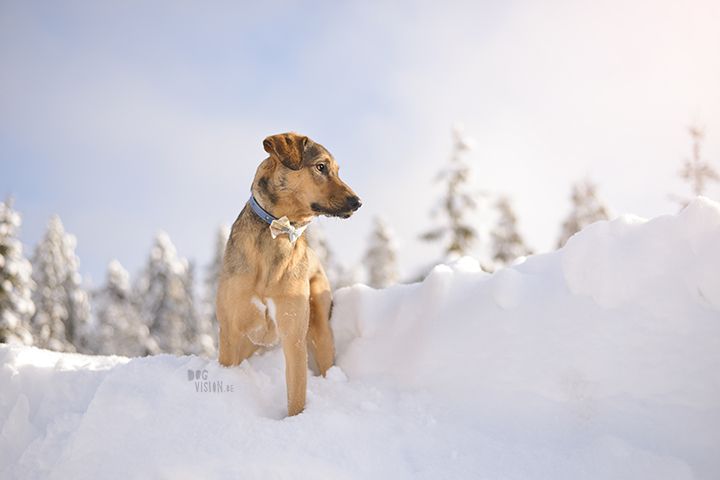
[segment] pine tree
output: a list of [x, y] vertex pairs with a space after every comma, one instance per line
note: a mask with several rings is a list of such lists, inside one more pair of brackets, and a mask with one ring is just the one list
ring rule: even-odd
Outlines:
[[89, 352], [87, 325], [90, 319], [90, 309], [87, 292], [82, 288], [82, 278], [78, 272], [79, 260], [75, 254], [76, 240], [75, 236], [65, 233], [61, 220], [56, 214], [48, 222], [46, 232], [36, 247], [32, 262], [33, 268], [33, 279], [37, 285], [33, 298], [36, 308], [31, 324], [36, 346], [59, 351], [76, 351]]
[[558, 248], [562, 248], [571, 236], [593, 223], [604, 220], [610, 220], [610, 210], [598, 193], [598, 187], [588, 179], [575, 183], [573, 187], [572, 198], [573, 209], [568, 217], [563, 224], [560, 238], [558, 244]]
[[358, 272], [356, 268], [347, 268], [335, 261], [333, 253], [327, 241], [325, 233], [320, 225], [313, 223], [305, 231], [308, 247], [310, 247], [319, 259], [330, 284], [332, 291], [345, 287], [350, 286], [358, 282]]
[[191, 301], [186, 323], [190, 327], [186, 329], [186, 339], [188, 346], [186, 349], [186, 353], [198, 355], [208, 358], [213, 358], [217, 356], [217, 348], [214, 339], [216, 335], [211, 320], [207, 315], [203, 315], [200, 309], [196, 308], [195, 293], [195, 264], [189, 261], [188, 266], [187, 273], [183, 278], [183, 283], [185, 290]]
[[311, 248], [320, 261], [329, 280], [332, 275], [332, 270], [330, 267], [334, 262], [333, 254], [329, 247], [323, 228], [314, 221], [305, 231], [305, 235], [307, 242], [307, 246]]
[[[690, 183], [694, 196], [700, 196], [705, 194], [707, 181], [720, 181], [720, 175], [712, 168], [708, 162], [701, 159], [701, 149], [705, 136], [705, 130], [697, 126], [690, 126], [688, 129], [693, 141], [693, 155], [691, 159], [686, 159], [684, 163], [683, 168], [679, 173], [682, 178]], [[689, 201], [683, 201], [684, 206], [688, 205]]]
[[[212, 346], [214, 352], [216, 348], [216, 344], [214, 340], [217, 336], [219, 328], [216, 312], [216, 301], [218, 285], [221, 273], [223, 260], [227, 242], [230, 234], [230, 225], [224, 224], [220, 226], [217, 234], [215, 248], [215, 253], [211, 262], [207, 269], [207, 274], [205, 282], [205, 287], [206, 295], [203, 314], [209, 321], [209, 333], [213, 341]], [[214, 358], [214, 354], [210, 358]]]
[[438, 212], [433, 213], [433, 217], [442, 217], [441, 226], [430, 231], [421, 236], [422, 241], [444, 241], [446, 258], [451, 259], [467, 255], [478, 240], [479, 234], [468, 218], [478, 209], [477, 194], [468, 187], [471, 177], [471, 167], [464, 159], [464, 154], [472, 148], [472, 139], [464, 135], [464, 127], [460, 124], [456, 124], [453, 130], [454, 145], [449, 168], [440, 172], [438, 180], [446, 183], [447, 191], [441, 202]]
[[22, 245], [18, 239], [18, 233], [22, 218], [20, 214], [12, 209], [12, 199], [8, 198], [5, 204], [0, 201], [0, 343], [6, 343], [32, 345], [33, 341], [30, 324], [30, 320], [36, 309], [31, 297], [31, 293], [34, 283], [31, 278], [32, 267], [30, 263], [23, 255]]
[[371, 288], [381, 289], [396, 284], [400, 281], [400, 276], [397, 263], [397, 253], [398, 243], [390, 225], [384, 217], [375, 217], [375, 226], [369, 242], [369, 247], [363, 259], [363, 262], [368, 273], [369, 280], [368, 283]]
[[167, 234], [161, 231], [157, 235], [144, 275], [139, 284], [138, 293], [140, 300], [141, 312], [152, 336], [162, 352], [178, 355], [193, 353], [197, 345], [197, 317], [193, 309], [192, 294], [188, 289], [190, 282], [190, 267], [187, 260], [178, 258], [176, 249]]
[[95, 342], [96, 347], [94, 353], [105, 355], [119, 355], [131, 357], [144, 356], [159, 353], [159, 347], [150, 334], [149, 330], [140, 313], [138, 304], [134, 299], [129, 280], [129, 274], [117, 260], [112, 260], [108, 266], [108, 273], [107, 284], [93, 296], [93, 306], [96, 312], [95, 318], [98, 323]]
[[493, 259], [496, 265], [500, 267], [508, 265], [519, 257], [525, 256], [533, 253], [525, 244], [517, 229], [517, 219], [508, 198], [502, 197], [495, 203], [500, 215], [496, 228], [491, 232]]

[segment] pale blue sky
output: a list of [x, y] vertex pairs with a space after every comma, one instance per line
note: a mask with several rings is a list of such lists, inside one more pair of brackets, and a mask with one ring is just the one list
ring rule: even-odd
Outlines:
[[[467, 156], [476, 166], [478, 189], [512, 197], [526, 241], [539, 252], [553, 248], [568, 209], [571, 183], [590, 175], [615, 211], [649, 217], [677, 211], [668, 194], [688, 195], [690, 190], [675, 175], [692, 148], [686, 128], [693, 120], [708, 127], [703, 155], [720, 171], [720, 6], [716, 1], [467, 1], [422, 2], [408, 1], [297, 2], [141, 1], [0, 1], [0, 194], [12, 193], [23, 216], [22, 239], [31, 251], [52, 212], [60, 215], [67, 231], [76, 234], [82, 273], [91, 273], [96, 286], [104, 282], [107, 262], [116, 257], [135, 277], [149, 255], [156, 229], [166, 230], [182, 255], [194, 261], [203, 275], [221, 222], [232, 222], [246, 201], [255, 167], [265, 156], [261, 142], [267, 135], [294, 130], [324, 144], [340, 162], [342, 178], [363, 198], [364, 206], [352, 220], [320, 220], [340, 261], [350, 266], [362, 257], [374, 214], [385, 214], [403, 243], [401, 263], [406, 274], [439, 256], [440, 247], [420, 244], [416, 236], [431, 227], [428, 213], [441, 192], [432, 179], [450, 156], [452, 123], [463, 122], [478, 146]], [[707, 193], [720, 200], [717, 183]]]

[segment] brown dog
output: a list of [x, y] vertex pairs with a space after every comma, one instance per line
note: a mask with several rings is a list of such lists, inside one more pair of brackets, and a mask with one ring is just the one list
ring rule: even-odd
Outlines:
[[286, 378], [289, 416], [302, 412], [305, 404], [307, 377], [307, 350], [309, 346], [323, 376], [334, 363], [334, 340], [330, 325], [331, 297], [329, 284], [319, 260], [308, 246], [303, 231], [313, 216], [320, 215], [348, 218], [361, 206], [360, 198], [338, 177], [338, 167], [333, 157], [325, 148], [306, 137], [293, 133], [269, 136], [263, 143], [265, 151], [271, 155], [258, 166], [251, 190], [252, 196], [233, 225], [225, 252], [217, 297], [217, 315], [220, 327], [219, 338], [219, 362], [226, 366], [237, 365], [249, 357], [260, 347], [274, 345], [281, 339], [286, 363]]

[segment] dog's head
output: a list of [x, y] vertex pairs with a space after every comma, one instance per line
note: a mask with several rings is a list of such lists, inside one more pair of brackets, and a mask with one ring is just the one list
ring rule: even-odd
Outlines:
[[360, 199], [338, 176], [338, 166], [333, 157], [325, 148], [306, 137], [292, 132], [268, 137], [263, 142], [264, 150], [271, 155], [258, 168], [252, 188], [252, 193], [261, 205], [274, 216], [287, 216], [291, 222], [299, 222], [309, 220], [312, 216], [321, 215], [348, 218], [363, 204]]

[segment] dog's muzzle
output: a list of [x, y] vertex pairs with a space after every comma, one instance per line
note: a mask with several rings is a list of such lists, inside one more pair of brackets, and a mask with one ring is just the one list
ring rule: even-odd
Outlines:
[[328, 208], [316, 203], [311, 204], [311, 208], [315, 213], [333, 217], [339, 217], [345, 219], [349, 217], [362, 206], [362, 202], [358, 196], [347, 196], [344, 204], [333, 208]]

